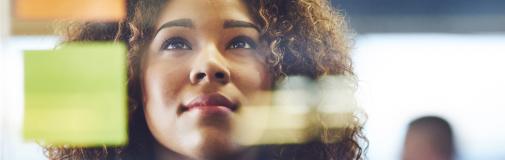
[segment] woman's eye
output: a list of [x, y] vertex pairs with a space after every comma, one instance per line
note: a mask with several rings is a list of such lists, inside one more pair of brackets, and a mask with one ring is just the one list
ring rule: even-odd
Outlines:
[[256, 45], [252, 39], [244, 36], [240, 36], [235, 38], [228, 44], [227, 49], [237, 49], [241, 48], [246, 49], [255, 49], [256, 47]]
[[174, 38], [172, 38], [165, 41], [162, 46], [162, 50], [190, 50], [192, 49], [188, 41], [182, 38], [178, 37]]

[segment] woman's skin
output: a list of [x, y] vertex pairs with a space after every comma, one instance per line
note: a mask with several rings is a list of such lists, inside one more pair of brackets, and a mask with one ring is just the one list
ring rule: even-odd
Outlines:
[[232, 134], [234, 128], [232, 123], [237, 115], [237, 110], [250, 104], [254, 95], [270, 89], [272, 81], [266, 66], [264, 55], [259, 50], [259, 29], [244, 4], [236, 0], [170, 0], [164, 8], [156, 26], [157, 32], [145, 53], [142, 64], [142, 86], [143, 90], [146, 121], [151, 132], [160, 145], [159, 150], [169, 157], [180, 159], [220, 159], [238, 151], [242, 148], [233, 141]]

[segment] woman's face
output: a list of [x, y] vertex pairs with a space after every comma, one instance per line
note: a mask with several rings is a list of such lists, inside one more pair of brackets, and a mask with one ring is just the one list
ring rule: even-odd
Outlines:
[[149, 45], [143, 61], [143, 91], [146, 119], [150, 130], [158, 142], [165, 148], [188, 157], [210, 159], [234, 152], [239, 148], [232, 140], [233, 121], [237, 115], [237, 110], [251, 103], [253, 97], [257, 94], [270, 89], [271, 79], [267, 71], [263, 53], [259, 53], [259, 29], [243, 3], [236, 0], [170, 0], [164, 7], [156, 26], [157, 31], [152, 41]]

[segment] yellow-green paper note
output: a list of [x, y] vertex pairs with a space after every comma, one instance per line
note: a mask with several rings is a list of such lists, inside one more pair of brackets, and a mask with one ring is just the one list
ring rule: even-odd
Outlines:
[[126, 66], [126, 49], [124, 44], [108, 42], [83, 42], [66, 44], [54, 50], [25, 51], [24, 57], [25, 85], [25, 108], [23, 132], [25, 140], [33, 140], [46, 145], [98, 146], [105, 145], [121, 145], [127, 143], [127, 109]]

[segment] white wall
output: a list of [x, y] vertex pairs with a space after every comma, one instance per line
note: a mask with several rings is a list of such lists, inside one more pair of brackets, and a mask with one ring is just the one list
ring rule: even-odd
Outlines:
[[[5, 56], [4, 43], [6, 38], [8, 34], [9, 18], [9, 0], [0, 0], [0, 74], [3, 74], [6, 67], [5, 65], [4, 54]], [[0, 159], [3, 159], [4, 145], [4, 126], [5, 120], [4, 116], [5, 112], [3, 107], [7, 105], [4, 104], [5, 95], [6, 93], [4, 92], [6, 84], [3, 79], [5, 78], [1, 77], [0, 78]]]
[[10, 21], [10, 3], [9, 5], [10, 0], [0, 0], [0, 41], [6, 37], [8, 35], [10, 26], [9, 27]]
[[360, 79], [360, 95], [362, 105], [368, 113], [369, 117], [366, 128], [367, 133], [370, 141], [369, 158], [382, 160], [399, 159], [405, 131], [409, 121], [419, 116], [430, 114], [438, 115], [444, 117], [453, 125], [459, 146], [461, 159], [481, 159], [492, 160], [505, 159], [505, 131], [503, 127], [505, 123], [505, 71], [505, 34], [499, 35], [482, 35], [410, 34], [364, 35], [358, 38], [354, 56], [356, 71]]

